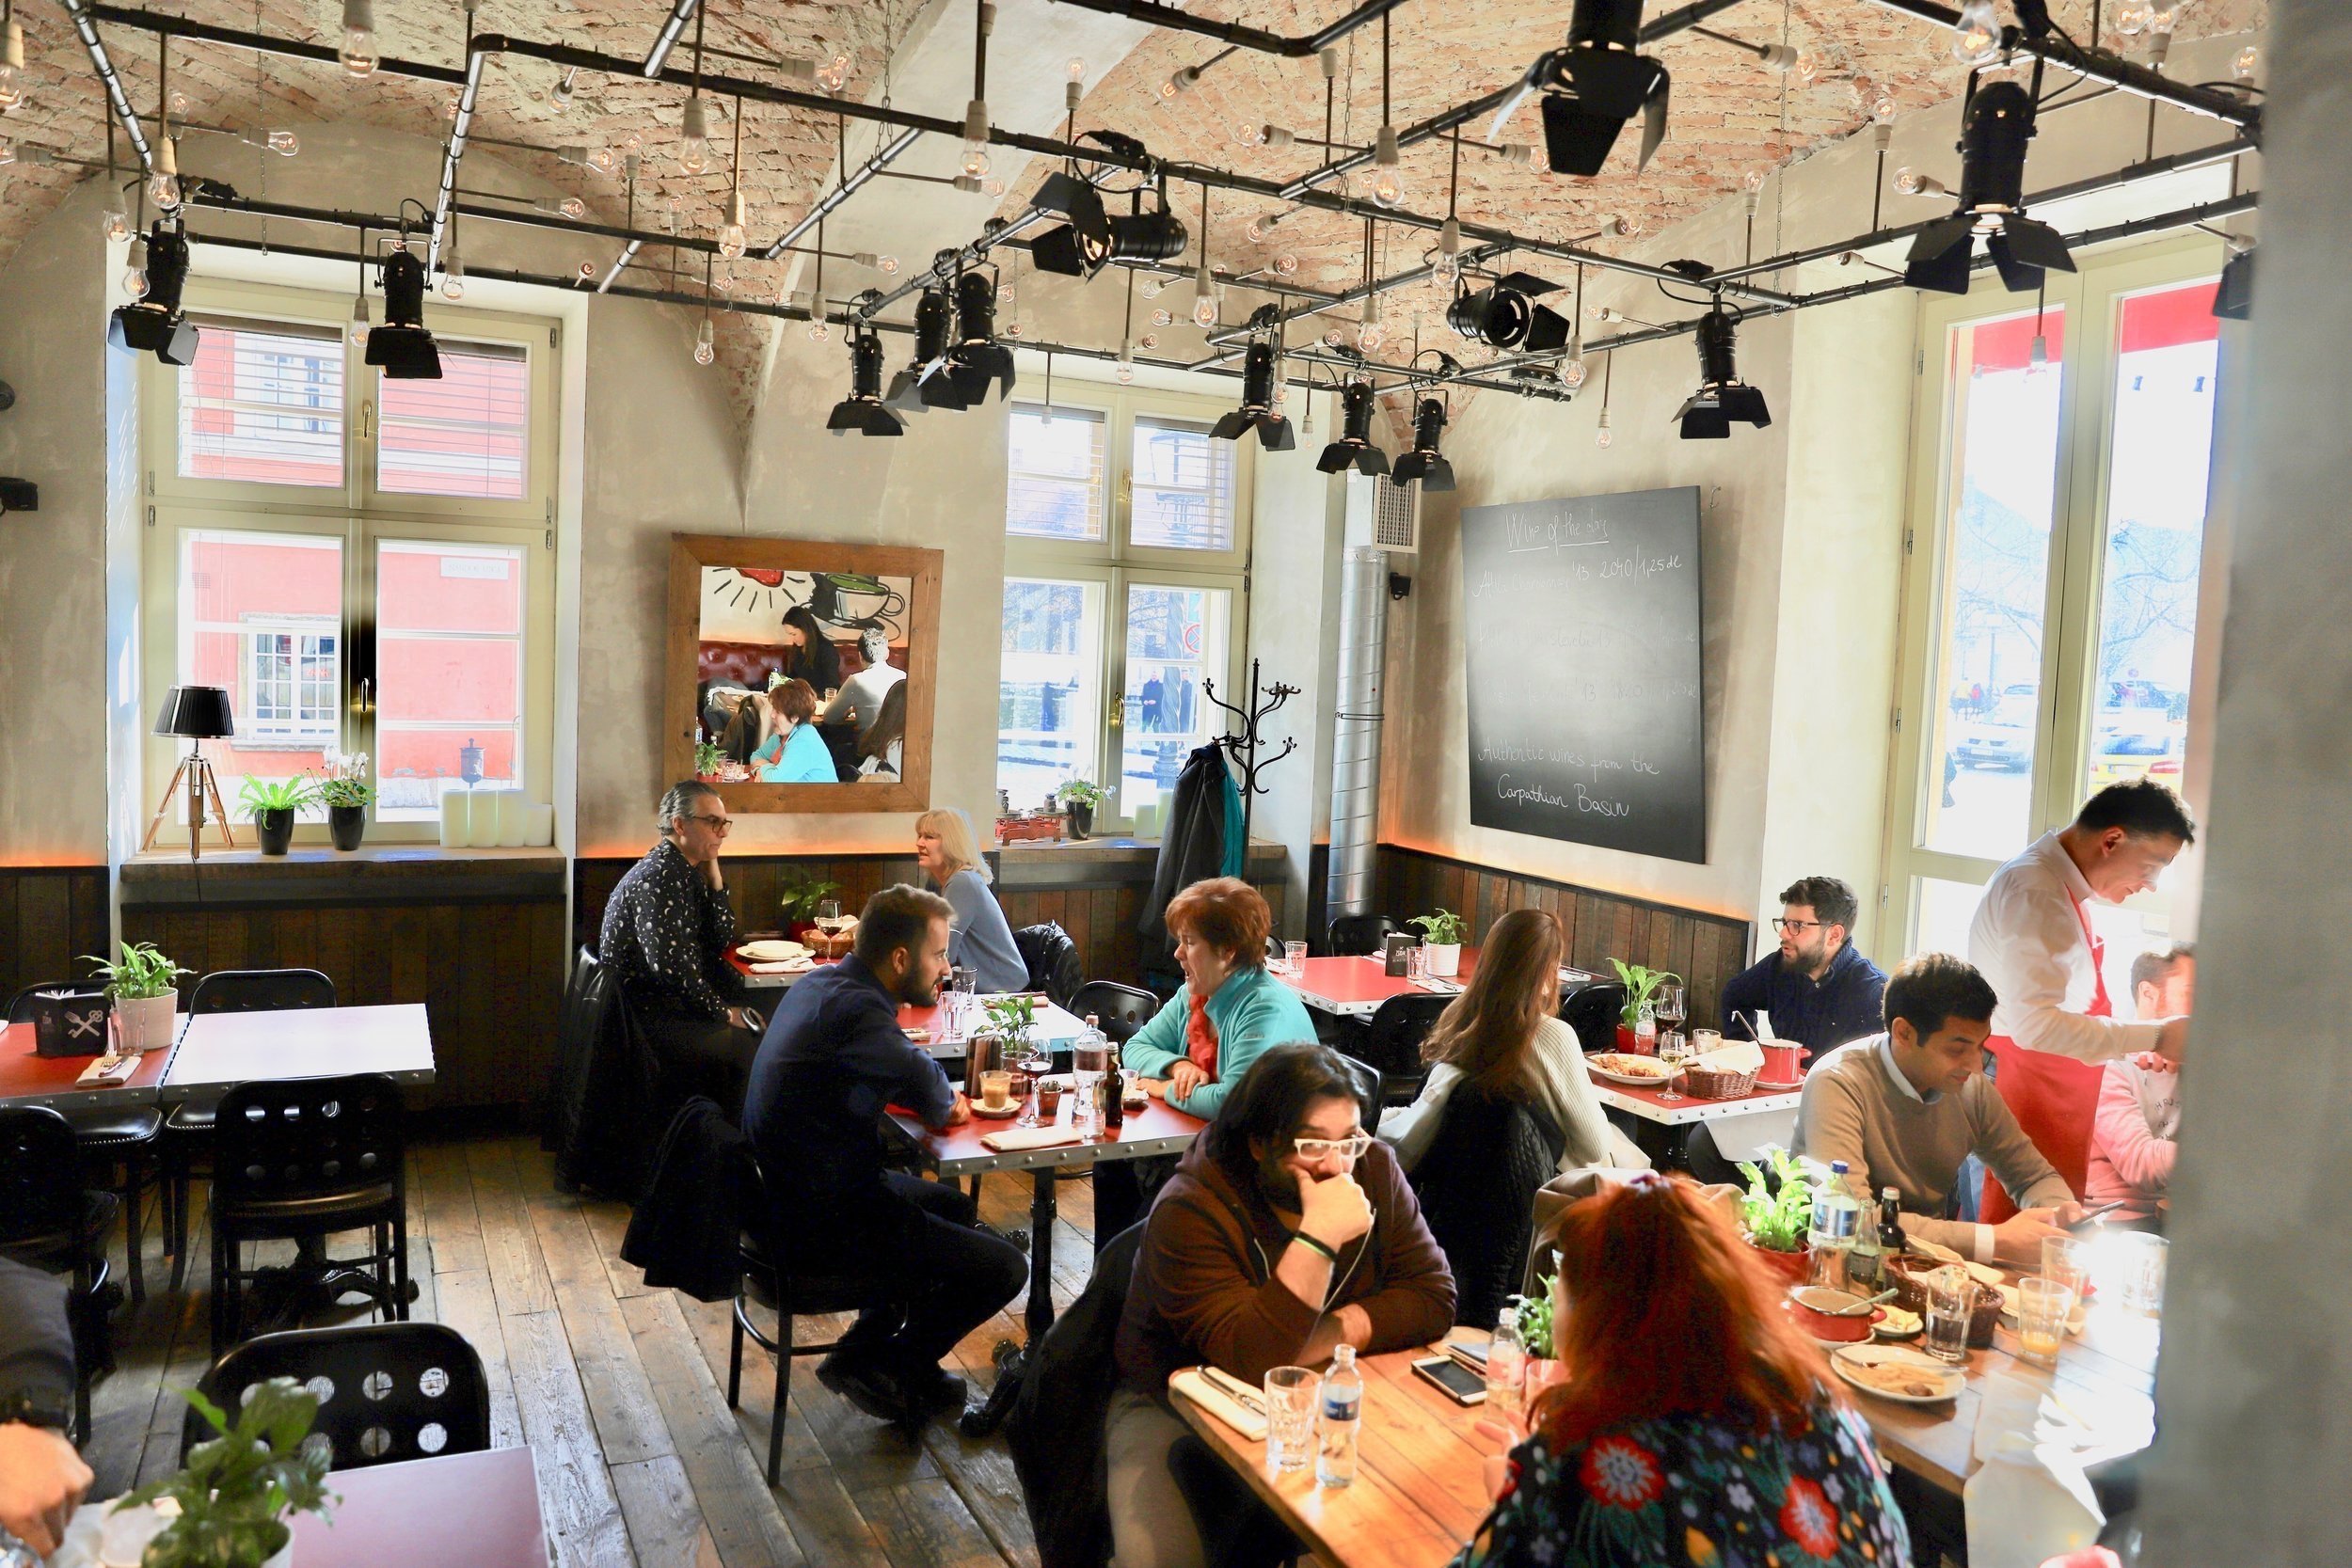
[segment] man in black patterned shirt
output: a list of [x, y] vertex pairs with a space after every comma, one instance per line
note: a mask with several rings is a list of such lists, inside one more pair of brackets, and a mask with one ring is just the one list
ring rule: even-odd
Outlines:
[[756, 1014], [732, 1001], [740, 990], [723, 956], [736, 935], [735, 918], [725, 895], [719, 854], [732, 824], [724, 802], [709, 785], [691, 780], [673, 786], [662, 799], [656, 820], [664, 836], [616, 885], [605, 908], [598, 945], [599, 958], [615, 974], [634, 1018], [661, 1054], [663, 1068], [691, 1091], [707, 1094], [734, 1119], [740, 1112], [743, 1085], [759, 1041]]

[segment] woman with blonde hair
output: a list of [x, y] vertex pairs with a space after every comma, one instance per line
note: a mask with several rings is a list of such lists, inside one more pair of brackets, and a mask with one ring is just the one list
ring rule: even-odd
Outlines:
[[925, 812], [914, 826], [918, 865], [954, 910], [949, 950], [950, 963], [974, 969], [980, 990], [987, 992], [1013, 992], [1026, 988], [1028, 974], [1005, 916], [989, 888], [989, 874], [968, 816], [961, 808], [946, 808]]

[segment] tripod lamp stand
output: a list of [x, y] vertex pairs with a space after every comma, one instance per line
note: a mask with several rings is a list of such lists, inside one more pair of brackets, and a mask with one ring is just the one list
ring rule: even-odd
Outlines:
[[190, 856], [199, 856], [209, 800], [226, 847], [235, 848], [229, 814], [221, 799], [212, 768], [200, 751], [203, 739], [233, 736], [234, 727], [229, 691], [217, 687], [183, 686], [169, 689], [151, 733], [156, 735], [190, 738], [190, 753], [180, 762], [145, 835], [141, 849], [151, 848], [176, 791], [186, 786]]

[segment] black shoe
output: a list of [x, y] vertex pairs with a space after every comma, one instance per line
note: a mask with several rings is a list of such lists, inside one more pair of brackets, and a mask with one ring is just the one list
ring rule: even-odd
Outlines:
[[912, 1402], [926, 1410], [961, 1411], [968, 1399], [968, 1385], [962, 1376], [937, 1366], [915, 1370], [902, 1380]]
[[821, 1361], [816, 1370], [820, 1384], [862, 1412], [877, 1419], [905, 1428], [920, 1423], [922, 1414], [900, 1381], [880, 1360], [868, 1354], [836, 1352]]

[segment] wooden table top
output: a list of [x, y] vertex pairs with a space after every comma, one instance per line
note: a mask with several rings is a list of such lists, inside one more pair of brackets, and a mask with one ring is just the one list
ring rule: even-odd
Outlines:
[[129, 1082], [116, 1086], [78, 1087], [75, 1081], [96, 1056], [42, 1057], [37, 1054], [35, 1025], [28, 1022], [9, 1024], [0, 1036], [0, 1104], [46, 1105], [63, 1112], [101, 1107], [130, 1108], [154, 1103], [172, 1057], [172, 1048], [165, 1047], [146, 1052]]
[[[914, 1147], [927, 1166], [945, 1178], [1044, 1167], [1089, 1167], [1098, 1161], [1135, 1159], [1183, 1151], [1208, 1123], [1153, 1099], [1145, 1110], [1127, 1110], [1124, 1125], [1116, 1138], [1097, 1136], [1083, 1142], [1030, 1150], [1002, 1153], [990, 1149], [980, 1141], [987, 1133], [1015, 1128], [1014, 1120], [975, 1117], [963, 1124], [934, 1133], [911, 1113], [894, 1108], [887, 1117], [901, 1137]], [[1074, 1106], [1072, 1096], [1065, 1094], [1057, 1109], [1056, 1124], [1069, 1126]]]
[[425, 1005], [406, 1005], [211, 1013], [192, 1017], [183, 1030], [161, 1086], [161, 1099], [167, 1103], [213, 1099], [238, 1083], [381, 1072], [404, 1084], [431, 1084], [435, 1078], [434, 1053]]
[[517, 1447], [427, 1458], [333, 1472], [327, 1482], [339, 1498], [329, 1519], [307, 1513], [293, 1520], [293, 1557], [304, 1568], [379, 1568], [388, 1563], [465, 1563], [469, 1568], [546, 1568], [549, 1560], [532, 1449]]
[[[1339, 1016], [1370, 1017], [1383, 1002], [1400, 995], [1453, 993], [1418, 986], [1403, 976], [1388, 975], [1383, 957], [1373, 955], [1310, 958], [1303, 961], [1303, 974], [1294, 974], [1269, 968], [1268, 973], [1297, 991], [1307, 1006]], [[1466, 985], [1474, 974], [1478, 949], [1467, 946], [1461, 950], [1457, 974], [1450, 978], [1457, 985]], [[1565, 967], [1560, 972], [1565, 986], [1581, 986], [1591, 982], [1596, 976]]]

